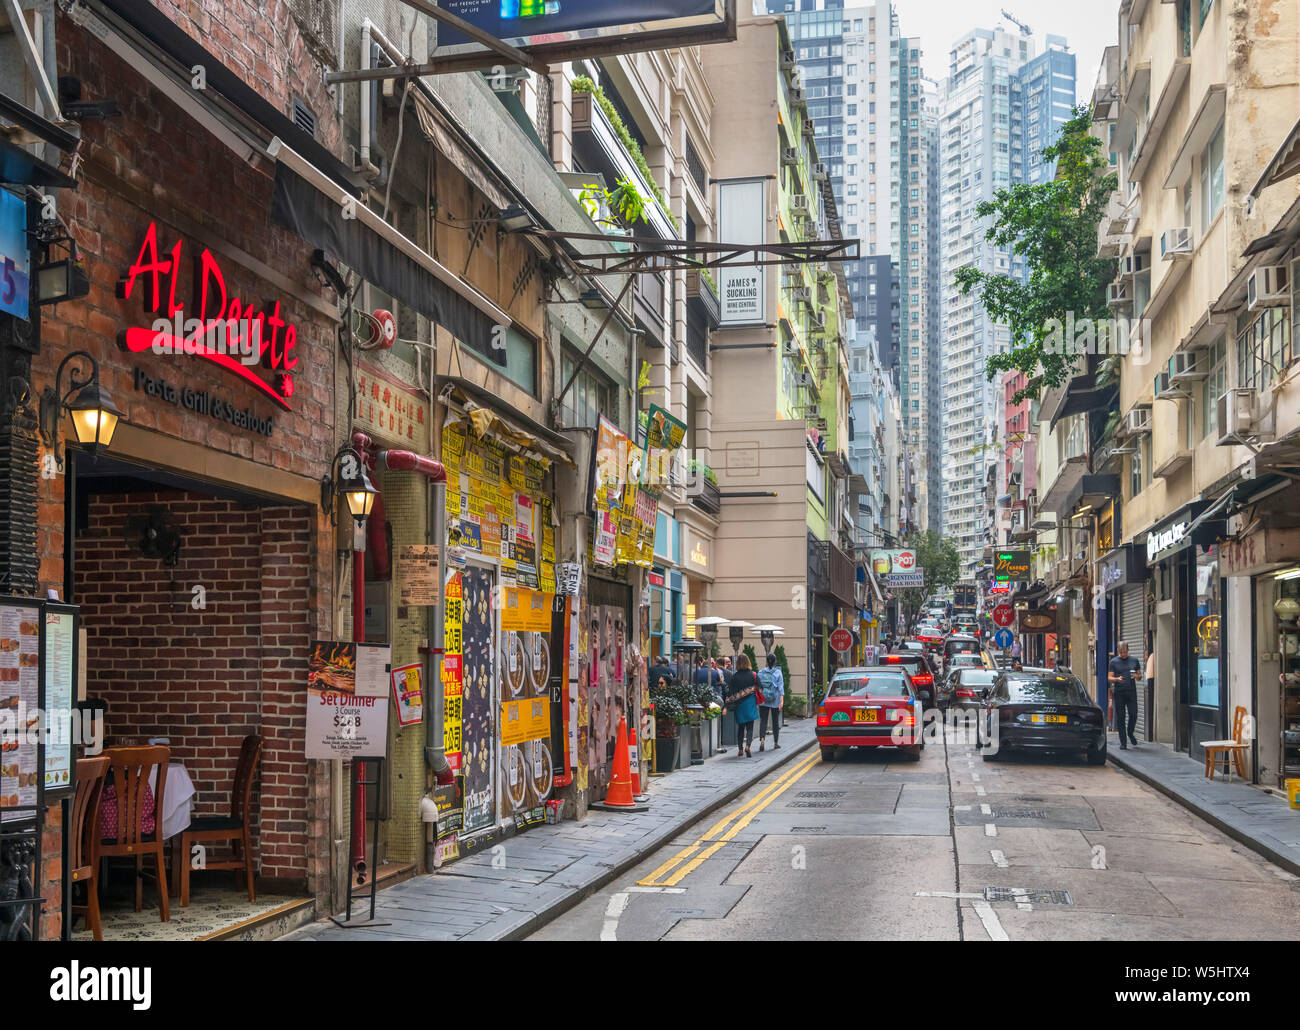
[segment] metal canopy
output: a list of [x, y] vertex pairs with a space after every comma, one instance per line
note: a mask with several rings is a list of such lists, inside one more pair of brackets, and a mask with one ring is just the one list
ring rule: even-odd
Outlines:
[[762, 266], [782, 264], [813, 264], [859, 259], [860, 240], [822, 240], [788, 243], [750, 244], [733, 244], [707, 241], [665, 241], [656, 237], [614, 237], [601, 233], [571, 233], [531, 228], [526, 234], [560, 244], [588, 241], [631, 245], [633, 249], [625, 253], [619, 251], [586, 254], [569, 252], [567, 256], [577, 269], [588, 275], [635, 274], [669, 271]]

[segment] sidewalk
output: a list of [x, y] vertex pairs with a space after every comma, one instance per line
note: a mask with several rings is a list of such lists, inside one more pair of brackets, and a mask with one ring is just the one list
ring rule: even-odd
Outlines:
[[[466, 857], [433, 874], [418, 876], [383, 890], [377, 895], [376, 918], [392, 925], [345, 930], [324, 919], [285, 935], [281, 940], [520, 940], [618, 877], [701, 818], [722, 807], [778, 767], [807, 752], [815, 745], [813, 718], [793, 721], [782, 729], [782, 748], [755, 752], [752, 759], [736, 759], [734, 748], [699, 765], [651, 779], [646, 791], [651, 797], [649, 812], [613, 814], [594, 810], [584, 820], [535, 827], [502, 842], [501, 846]], [[354, 916], [366, 917], [369, 909], [353, 903]]]
[[1126, 751], [1119, 750], [1116, 741], [1112, 740], [1108, 749], [1110, 761], [1166, 795], [1266, 859], [1296, 875], [1300, 875], [1300, 811], [1292, 810], [1286, 801], [1242, 782], [1235, 774], [1232, 782], [1225, 781], [1220, 770], [1212, 781], [1205, 777], [1203, 764], [1162, 744], [1147, 742]]

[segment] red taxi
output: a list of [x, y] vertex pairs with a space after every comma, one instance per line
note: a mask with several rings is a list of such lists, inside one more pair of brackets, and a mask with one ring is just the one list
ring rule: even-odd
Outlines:
[[875, 666], [839, 669], [830, 683], [827, 694], [817, 709], [815, 730], [823, 761], [834, 761], [837, 747], [897, 747], [912, 760], [919, 760], [924, 743], [922, 727], [922, 706], [906, 666], [898, 662]]

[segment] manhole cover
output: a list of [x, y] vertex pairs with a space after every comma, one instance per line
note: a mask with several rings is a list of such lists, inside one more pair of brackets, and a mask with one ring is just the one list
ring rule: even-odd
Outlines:
[[796, 793], [797, 798], [842, 798], [848, 795], [846, 791], [805, 791]]
[[1073, 900], [1068, 891], [1058, 891], [1043, 889], [1026, 889], [991, 887], [986, 887], [983, 892], [985, 900], [992, 902], [999, 901], [1036, 904], [1050, 904], [1073, 905]]
[[994, 809], [994, 816], [997, 818], [1010, 819], [1046, 819], [1046, 812], [1042, 810], [1030, 809]]
[[791, 828], [791, 833], [817, 833], [826, 831], [828, 827], [822, 826], [795, 826]]
[[837, 807], [840, 802], [834, 801], [794, 801], [789, 803], [788, 807], [801, 808], [831, 809]]

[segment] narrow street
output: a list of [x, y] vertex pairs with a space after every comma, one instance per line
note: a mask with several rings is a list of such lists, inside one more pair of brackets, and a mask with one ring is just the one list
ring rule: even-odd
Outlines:
[[[944, 742], [932, 741], [917, 764], [887, 751], [844, 751], [830, 764], [811, 750], [777, 770], [722, 812], [700, 822], [618, 881], [533, 935], [532, 940], [705, 940], [870, 938], [888, 940], [1219, 940], [1300, 938], [1300, 880], [1257, 856], [1112, 764], [1097, 769], [1073, 758], [1012, 757], [989, 763], [951, 728]], [[988, 888], [1005, 890], [1003, 896], [985, 899]]]

